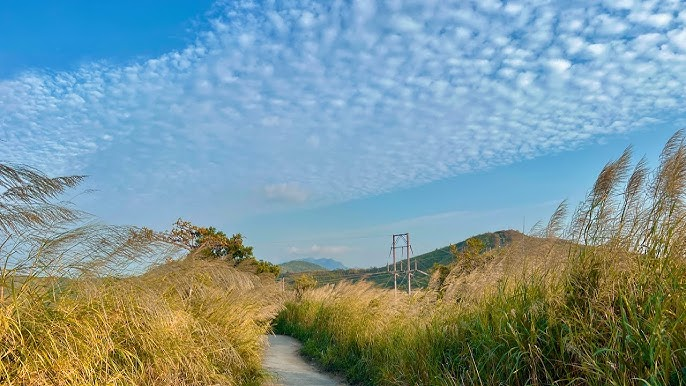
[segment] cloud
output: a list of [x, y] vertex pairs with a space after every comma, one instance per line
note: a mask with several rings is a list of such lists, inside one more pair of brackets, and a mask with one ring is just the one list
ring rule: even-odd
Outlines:
[[298, 255], [303, 256], [307, 255], [320, 256], [337, 256], [345, 254], [350, 252], [351, 248], [346, 246], [337, 246], [333, 245], [329, 246], [322, 246], [315, 244], [309, 247], [303, 248], [293, 246], [288, 249], [288, 253], [292, 255]]
[[686, 52], [686, 29], [683, 29], [679, 31], [675, 30], [670, 32], [668, 36], [669, 36], [671, 42], [683, 52]]
[[[196, 190], [201, 186], [207, 197], [261, 194], [251, 202], [256, 206], [272, 200], [319, 205], [384, 193], [556, 152], [572, 150], [597, 139], [652, 125], [672, 126], [684, 121], [686, 78], [685, 4], [679, 3], [610, 2], [607, 6], [520, 1], [481, 7], [479, 2], [422, 2], [411, 5], [400, 3], [337, 2], [330, 4], [303, 0], [286, 3], [218, 2], [204, 31], [198, 31], [194, 43], [160, 56], [123, 65], [105, 61], [90, 63], [73, 72], [52, 72], [36, 68], [12, 79], [0, 80], [0, 142], [3, 160], [30, 164], [55, 174], [91, 174], [103, 190], [119, 192], [120, 203], [129, 200], [130, 190], [149, 200], [184, 206], [198, 202]], [[608, 8], [614, 3], [623, 11]]]
[[308, 198], [308, 194], [306, 191], [296, 184], [290, 183], [277, 184], [269, 185], [264, 188], [264, 192], [267, 198], [271, 200], [291, 202], [300, 203], [305, 202]]
[[562, 73], [566, 71], [570, 68], [572, 64], [569, 60], [561, 59], [552, 59], [548, 61], [548, 65], [553, 71], [558, 73]]

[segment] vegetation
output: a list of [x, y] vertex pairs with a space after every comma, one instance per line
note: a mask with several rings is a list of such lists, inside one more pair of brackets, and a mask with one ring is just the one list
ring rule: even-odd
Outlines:
[[342, 270], [348, 268], [337, 260], [330, 258], [317, 258], [307, 257], [299, 259], [300, 261], [304, 261], [316, 264], [323, 267], [327, 270]]
[[328, 368], [342, 372], [352, 381], [368, 384], [508, 384], [677, 385], [686, 383], [686, 221], [686, 144], [680, 131], [665, 145], [658, 168], [651, 174], [643, 159], [632, 167], [630, 150], [604, 167], [586, 199], [567, 222], [566, 203], [561, 204], [545, 228], [541, 226], [536, 237], [521, 237], [509, 246], [482, 254], [467, 265], [456, 262], [433, 275], [443, 275], [443, 280], [433, 280], [434, 286], [411, 297], [362, 283], [326, 286], [305, 292], [299, 300], [291, 300], [277, 319], [276, 329], [304, 340], [304, 351]]
[[200, 227], [182, 219], [178, 219], [169, 233], [162, 235], [166, 240], [190, 251], [193, 251], [197, 257], [227, 260], [241, 260], [245, 258], [252, 257], [253, 251], [252, 247], [243, 245], [242, 234], [235, 234], [229, 238], [224, 232], [220, 231], [213, 227]]
[[315, 288], [317, 285], [317, 281], [310, 275], [306, 274], [302, 274], [295, 278], [293, 288], [295, 292], [297, 298], [301, 297], [305, 291]]
[[[65, 190], [74, 187], [82, 180], [82, 176], [51, 178], [27, 167], [0, 164], [0, 368], [0, 384], [33, 385], [168, 385], [245, 384], [261, 379], [261, 340], [281, 305], [281, 293], [274, 282], [273, 272], [263, 277], [254, 274], [265, 270], [238, 237], [228, 238], [216, 231], [198, 232], [191, 244], [195, 252], [179, 260], [183, 253], [150, 230], [107, 226], [96, 223], [58, 199]], [[150, 266], [155, 267], [140, 276], [132, 275]]]
[[241, 233], [233, 235], [229, 238], [225, 233], [213, 227], [201, 227], [179, 218], [170, 232], [158, 234], [146, 229], [152, 237], [187, 250], [196, 258], [211, 260], [218, 260], [230, 263], [235, 266], [240, 266], [243, 270], [247, 270], [257, 274], [266, 273], [277, 277], [280, 272], [279, 266], [266, 261], [256, 259], [253, 255], [253, 247], [244, 245]]
[[[344, 280], [355, 282], [363, 280], [371, 282], [382, 287], [389, 288], [393, 287], [392, 277], [385, 266], [365, 269], [339, 269], [328, 271], [313, 271], [309, 273], [321, 284], [332, 284]], [[454, 262], [456, 257], [451, 250], [462, 251], [466, 246], [466, 240], [452, 245], [443, 247], [421, 255], [411, 257], [411, 266], [414, 267], [416, 260], [418, 269], [425, 272], [429, 272]], [[500, 231], [481, 234], [473, 237], [473, 239], [481, 241], [485, 250], [497, 249], [507, 245], [522, 234], [513, 230]], [[413, 280], [412, 284], [414, 288], [423, 288], [429, 284], [429, 277], [419, 274]], [[286, 282], [291, 284], [298, 275], [297, 273], [283, 272]], [[406, 277], [403, 275], [398, 277], [398, 285], [406, 285]]]
[[[568, 219], [566, 203], [562, 203], [546, 225], [538, 228], [534, 238], [510, 231], [481, 235], [428, 255], [437, 258], [419, 260], [420, 269], [435, 266], [427, 288], [410, 296], [360, 282], [316, 287], [320, 278], [306, 273], [294, 278], [294, 294], [283, 309], [284, 296], [273, 280], [279, 268], [255, 258], [239, 233], [230, 237], [214, 228], [202, 228], [180, 219], [171, 232], [159, 234], [147, 229], [105, 226], [94, 221], [58, 198], [84, 178], [80, 176], [51, 178], [24, 166], [0, 165], [0, 384], [106, 385], [245, 384], [261, 382], [262, 338], [276, 315], [275, 328], [304, 340], [304, 352], [352, 381], [367, 384], [542, 384], [686, 385], [686, 139], [680, 131], [665, 145], [658, 168], [651, 173], [643, 159], [632, 166], [630, 150], [604, 167], [586, 199]], [[371, 276], [377, 270], [355, 271]]]
[[279, 265], [282, 273], [298, 273], [316, 271], [326, 271], [327, 269], [323, 267], [313, 263], [297, 260], [295, 260], [280, 264]]

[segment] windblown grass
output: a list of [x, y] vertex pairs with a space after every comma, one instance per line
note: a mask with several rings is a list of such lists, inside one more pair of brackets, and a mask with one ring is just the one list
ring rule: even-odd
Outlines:
[[664, 148], [657, 170], [649, 172], [643, 159], [632, 168], [630, 150], [604, 167], [587, 198], [567, 222], [566, 205], [562, 204], [546, 227], [538, 230], [539, 238], [526, 237], [506, 248], [483, 255], [481, 263], [466, 270], [457, 263], [445, 279], [431, 290], [409, 297], [361, 284], [342, 284], [316, 289], [289, 303], [276, 321], [276, 329], [304, 340], [304, 351], [329, 368], [343, 372], [351, 380], [367, 384], [465, 384], [488, 385], [496, 384], [665, 385], [686, 384], [686, 244], [684, 195], [686, 191], [686, 146], [682, 132], [677, 132]]
[[[273, 281], [231, 267], [224, 262], [201, 260], [189, 256], [177, 262], [178, 252], [156, 241], [145, 230], [105, 226], [86, 221], [85, 216], [65, 203], [55, 201], [64, 191], [79, 182], [82, 177], [49, 178], [27, 167], [0, 165], [0, 328], [0, 385], [233, 385], [259, 382], [261, 375], [262, 336], [270, 330], [270, 322], [280, 309], [281, 295]], [[152, 264], [153, 268], [140, 276], [131, 275]]]

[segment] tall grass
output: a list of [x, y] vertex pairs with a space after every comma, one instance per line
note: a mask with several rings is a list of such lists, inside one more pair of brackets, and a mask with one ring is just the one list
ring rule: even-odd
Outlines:
[[[0, 384], [19, 385], [179, 385], [237, 384], [258, 383], [262, 376], [260, 360], [263, 336], [270, 328], [270, 322], [279, 310], [282, 296], [273, 281], [233, 268], [222, 262], [197, 259], [191, 256], [178, 260], [178, 251], [156, 241], [147, 230], [105, 226], [93, 222], [67, 203], [58, 201], [65, 191], [78, 183], [83, 177], [50, 178], [30, 168], [0, 164], [0, 346]], [[144, 274], [132, 275], [150, 266]]]
[[341, 284], [306, 292], [299, 301], [290, 301], [277, 319], [276, 329], [303, 339], [305, 352], [328, 367], [343, 372], [351, 380], [367, 384], [492, 384], [669, 385], [686, 384], [686, 245], [684, 195], [686, 191], [686, 147], [682, 131], [677, 133], [667, 142], [656, 171], [648, 171], [644, 159], [632, 166], [630, 149], [604, 167], [586, 199], [568, 220], [564, 203], [537, 237], [525, 237], [508, 247], [485, 254], [480, 263], [466, 271], [457, 265], [437, 287], [414, 296], [398, 295], [363, 284]]

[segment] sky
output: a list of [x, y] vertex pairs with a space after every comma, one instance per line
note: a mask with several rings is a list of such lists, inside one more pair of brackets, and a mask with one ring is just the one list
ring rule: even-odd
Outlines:
[[393, 233], [410, 233], [414, 254], [432, 250], [479, 233], [504, 229], [528, 230], [537, 221], [545, 221], [564, 198], [573, 207], [582, 200], [603, 165], [632, 144], [637, 158], [645, 154], [654, 167], [663, 143], [686, 123], [686, 5], [677, 1], [399, 1], [218, 1], [190, 0], [97, 2], [77, 0], [66, 2], [27, 0], [0, 4], [0, 162], [30, 165], [52, 175], [87, 174], [89, 180], [69, 199], [107, 223], [169, 229], [177, 218], [243, 235], [258, 257], [276, 262], [305, 257], [329, 257], [355, 267], [385, 265]]

